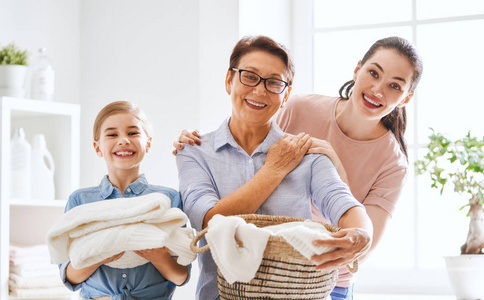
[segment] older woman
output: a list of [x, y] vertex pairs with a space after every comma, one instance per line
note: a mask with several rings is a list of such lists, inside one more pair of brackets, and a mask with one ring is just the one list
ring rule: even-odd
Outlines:
[[[225, 85], [232, 102], [232, 116], [215, 131], [201, 137], [202, 143], [200, 147], [186, 147], [178, 152], [176, 159], [179, 171], [180, 188], [185, 210], [194, 228], [201, 230], [215, 214], [232, 215], [253, 213], [311, 218], [311, 201], [333, 225], [344, 228], [330, 240], [316, 240], [315, 244], [336, 247], [335, 251], [325, 255], [325, 262], [316, 256], [312, 258], [317, 265], [325, 263], [324, 267], [335, 267], [351, 263], [367, 251], [371, 243], [372, 225], [362, 206], [352, 195], [347, 185], [342, 182], [334, 166], [326, 156], [314, 154], [304, 155], [311, 144], [309, 136], [305, 134], [294, 136], [285, 135], [271, 119], [289, 97], [294, 71], [293, 63], [285, 48], [267, 37], [258, 36], [242, 38], [235, 47], [230, 58], [230, 65], [226, 77]], [[197, 299], [217, 299], [216, 266], [209, 252], [200, 255], [199, 260], [201, 272], [197, 289]]]

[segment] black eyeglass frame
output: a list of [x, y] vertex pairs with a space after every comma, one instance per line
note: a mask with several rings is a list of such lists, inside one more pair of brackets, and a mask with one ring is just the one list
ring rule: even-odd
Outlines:
[[[262, 77], [258, 74], [254, 72], [248, 70], [233, 68], [230, 69], [239, 73], [239, 80], [243, 85], [251, 87], [255, 87], [259, 85], [261, 81], [264, 81], [264, 86], [267, 91], [274, 94], [282, 94], [289, 85], [289, 83], [283, 80], [275, 78], [264, 78]], [[259, 81], [254, 85], [250, 85], [242, 82], [241, 77], [241, 73], [243, 72], [248, 72], [253, 74], [259, 77]], [[284, 83], [285, 85], [281, 92], [277, 93], [269, 90], [267, 87], [267, 80], [276, 80]]]

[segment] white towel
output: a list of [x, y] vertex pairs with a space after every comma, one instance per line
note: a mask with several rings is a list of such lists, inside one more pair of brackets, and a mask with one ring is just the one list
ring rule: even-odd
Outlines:
[[10, 295], [19, 299], [56, 299], [69, 298], [73, 293], [64, 286], [61, 287], [43, 288], [28, 289], [30, 288], [16, 288], [10, 289]]
[[245, 282], [249, 282], [255, 275], [260, 265], [267, 242], [271, 234], [269, 231], [258, 228], [252, 224], [247, 224], [242, 218], [234, 216], [225, 217], [221, 215], [215, 215], [208, 223], [208, 230], [205, 236], [213, 258], [227, 282], [231, 284], [236, 281]]
[[73, 268], [84, 268], [121, 252], [126, 251], [122, 258], [107, 265], [117, 268], [131, 268], [147, 263], [147, 260], [129, 251], [157, 248], [167, 246], [178, 258], [178, 263], [186, 265], [195, 260], [196, 254], [188, 250], [193, 234], [193, 230], [182, 226], [186, 224], [188, 219], [186, 215], [179, 208], [170, 208], [172, 202], [166, 195], [159, 193], [155, 193], [142, 196], [129, 198], [121, 198], [91, 203], [78, 206], [67, 212], [57, 220], [47, 234], [47, 243], [51, 257], [51, 263], [59, 264], [70, 258]]
[[30, 289], [37, 288], [60, 287], [65, 287], [61, 279], [58, 270], [56, 275], [50, 276], [35, 277], [31, 278], [21, 276], [11, 273], [9, 275], [9, 286], [12, 290], [12, 288], [17, 288]]
[[332, 239], [331, 233], [320, 223], [309, 220], [302, 222], [291, 222], [265, 227], [265, 229], [270, 230], [275, 235], [283, 237], [284, 239], [300, 253], [309, 260], [315, 255], [319, 255], [334, 250], [332, 247], [316, 246], [311, 243], [316, 239]]
[[49, 253], [48, 248], [46, 244], [35, 245], [31, 246], [12, 244], [10, 244], [9, 251], [9, 259], [11, 265], [18, 265], [28, 263], [49, 262]]
[[50, 264], [37, 265], [33, 264], [27, 264], [23, 265], [14, 265], [10, 267], [10, 273], [11, 273], [27, 278], [37, 278], [47, 276], [59, 276], [59, 270], [57, 266]]

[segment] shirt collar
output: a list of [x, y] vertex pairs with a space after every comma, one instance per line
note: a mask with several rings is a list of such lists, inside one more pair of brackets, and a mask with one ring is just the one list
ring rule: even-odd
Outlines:
[[[227, 118], [215, 132], [214, 143], [214, 150], [217, 151], [225, 145], [229, 145], [237, 149], [241, 149], [233, 137], [228, 126], [230, 119], [231, 118]], [[266, 153], [268, 152], [270, 146], [284, 136], [284, 132], [280, 128], [274, 121], [271, 121], [271, 128], [268, 134], [264, 140], [256, 149], [252, 155], [259, 152]]]
[[[133, 194], [138, 195], [142, 193], [146, 188], [148, 185], [148, 183], [144, 174], [141, 174], [135, 181], [128, 186]], [[108, 175], [105, 175], [102, 180], [100, 184], [100, 190], [101, 196], [105, 199], [112, 195], [115, 190], [114, 186], [112, 184], [109, 180]]]

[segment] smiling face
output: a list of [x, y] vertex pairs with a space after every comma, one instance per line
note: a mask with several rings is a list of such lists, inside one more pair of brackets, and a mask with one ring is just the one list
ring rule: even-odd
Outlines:
[[395, 107], [404, 107], [413, 96], [413, 92], [409, 92], [411, 87], [414, 73], [414, 68], [405, 56], [399, 54], [395, 50], [380, 48], [362, 65], [359, 63], [354, 72], [354, 78], [355, 84], [350, 99], [352, 103], [361, 112], [372, 119], [379, 120], [394, 110]]
[[139, 166], [145, 155], [149, 150], [151, 146], [151, 137], [148, 137], [144, 130], [142, 122], [131, 113], [119, 113], [107, 117], [100, 127], [100, 136], [98, 140], [93, 143], [97, 155], [104, 158], [110, 174], [126, 171], [139, 173]]
[[[263, 80], [255, 87], [251, 87], [241, 84], [239, 77], [239, 72], [229, 70], [226, 79], [226, 91], [231, 96], [232, 106], [232, 117], [230, 122], [241, 124], [245, 126], [270, 126], [270, 120], [280, 107], [283, 102], [289, 97], [291, 86], [287, 87], [282, 94], [276, 94], [269, 92], [265, 89]], [[285, 72], [285, 65], [281, 58], [277, 56], [264, 51], [253, 51], [246, 54], [241, 58], [237, 68], [253, 72], [264, 78], [274, 78], [286, 81]]]

